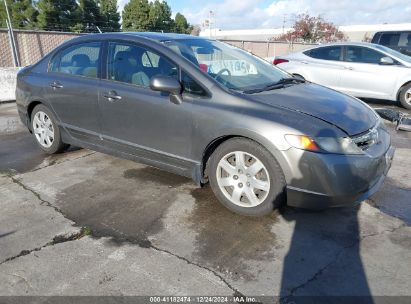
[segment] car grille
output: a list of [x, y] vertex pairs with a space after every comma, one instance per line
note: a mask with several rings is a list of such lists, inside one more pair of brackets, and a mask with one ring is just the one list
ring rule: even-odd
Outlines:
[[363, 150], [367, 150], [369, 147], [378, 142], [378, 138], [379, 136], [377, 126], [363, 133], [352, 138], [353, 142], [360, 148]]

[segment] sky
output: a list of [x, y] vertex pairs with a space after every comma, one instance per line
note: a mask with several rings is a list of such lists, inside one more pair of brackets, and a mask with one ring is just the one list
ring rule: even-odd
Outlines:
[[[210, 9], [215, 13], [216, 27], [224, 30], [237, 29], [274, 28], [282, 27], [285, 14], [285, 27], [291, 27], [296, 15], [303, 13], [307, 13], [315, 16], [320, 15], [325, 19], [337, 25], [375, 24], [382, 23], [411, 23], [411, 0], [302, 0], [211, 0], [207, 1], [189, 0], [168, 0], [167, 2], [171, 7], [173, 14], [179, 12], [185, 15], [189, 23], [194, 24], [201, 24], [203, 20], [207, 19]], [[120, 12], [123, 7], [129, 0], [118, 0]]]

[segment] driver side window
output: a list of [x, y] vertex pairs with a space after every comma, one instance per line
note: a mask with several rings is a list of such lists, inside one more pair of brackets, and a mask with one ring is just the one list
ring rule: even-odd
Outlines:
[[144, 87], [149, 87], [151, 78], [156, 75], [164, 75], [178, 78], [178, 67], [164, 57], [142, 47], [132, 44], [116, 42], [110, 42], [108, 47], [107, 68], [107, 79], [120, 82], [132, 84]]
[[365, 47], [351, 46], [347, 46], [346, 53], [345, 61], [349, 62], [360, 63], [379, 64], [381, 59], [382, 58], [387, 56], [381, 53]]

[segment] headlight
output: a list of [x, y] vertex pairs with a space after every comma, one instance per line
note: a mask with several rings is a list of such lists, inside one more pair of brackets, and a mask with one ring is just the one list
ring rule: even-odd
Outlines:
[[363, 150], [362, 150], [349, 138], [318, 137], [314, 138], [304, 135], [293, 135], [289, 134], [285, 136], [286, 141], [292, 146], [299, 149], [311, 151], [316, 152], [331, 153], [340, 154], [364, 154]]

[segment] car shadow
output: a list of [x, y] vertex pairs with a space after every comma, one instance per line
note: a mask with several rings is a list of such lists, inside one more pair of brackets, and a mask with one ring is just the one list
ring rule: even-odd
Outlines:
[[[281, 213], [284, 219], [289, 222], [294, 222], [294, 229], [289, 248], [283, 262], [280, 295], [280, 303], [362, 303], [371, 304], [373, 301], [367, 279], [360, 252], [360, 244], [361, 236], [358, 215], [360, 208], [357, 204], [356, 207], [333, 208], [314, 212], [301, 209], [297, 210], [289, 208], [282, 209]], [[364, 181], [362, 177], [354, 174], [353, 165], [345, 166], [350, 161], [346, 155], [338, 155], [338, 161], [326, 168], [316, 168], [311, 152], [305, 151], [298, 162], [298, 166], [302, 177], [293, 179], [290, 184], [299, 186], [315, 191], [319, 189], [328, 189], [330, 182], [326, 179], [324, 170], [329, 170], [337, 176], [351, 176], [351, 178], [342, 181], [348, 191]], [[312, 172], [317, 179], [309, 178], [305, 172]], [[331, 189], [322, 191], [333, 193]]]

